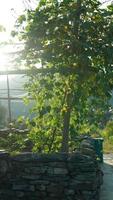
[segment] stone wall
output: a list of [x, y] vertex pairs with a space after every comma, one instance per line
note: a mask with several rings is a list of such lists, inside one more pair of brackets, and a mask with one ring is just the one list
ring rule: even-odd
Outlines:
[[100, 169], [99, 165], [96, 160], [95, 152], [89, 143], [85, 142], [81, 146], [79, 151], [77, 151], [72, 154], [63, 154], [59, 153], [51, 154], [42, 154], [24, 153], [19, 155], [13, 156], [9, 156], [9, 154], [2, 152], [0, 154], [0, 200], [99, 200], [99, 194], [100, 186], [102, 182], [102, 173]]

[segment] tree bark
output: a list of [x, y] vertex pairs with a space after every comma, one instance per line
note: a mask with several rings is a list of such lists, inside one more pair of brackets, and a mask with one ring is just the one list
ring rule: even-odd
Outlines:
[[[62, 139], [62, 144], [61, 151], [64, 152], [68, 152], [69, 150], [69, 144], [68, 146], [69, 140], [69, 130], [70, 122], [71, 112], [73, 105], [73, 91], [70, 92], [72, 93], [67, 94], [66, 100], [67, 110], [64, 114], [63, 124]], [[77, 6], [75, 14], [74, 26], [73, 29], [74, 27], [74, 32], [76, 39], [79, 39], [79, 23], [81, 12], [80, 13], [81, 7], [81, 0], [77, 0]]]
[[61, 151], [64, 152], [68, 152], [69, 148], [68, 141], [69, 143], [69, 130], [70, 120], [71, 110], [67, 110], [64, 115], [63, 125], [62, 140], [62, 146]]
[[[73, 91], [68, 91], [68, 90], [66, 91], [65, 100], [66, 110], [65, 110], [63, 118], [63, 123], [62, 138], [62, 144], [61, 151], [64, 152], [68, 152], [69, 148], [68, 144], [69, 140], [69, 132], [70, 120], [72, 107], [73, 101]], [[71, 82], [70, 86], [71, 88], [71, 84], [72, 84]]]

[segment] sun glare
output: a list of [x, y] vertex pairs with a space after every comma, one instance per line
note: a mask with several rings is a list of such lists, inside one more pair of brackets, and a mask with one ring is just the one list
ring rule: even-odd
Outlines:
[[[16, 19], [17, 21], [18, 16], [22, 14], [25, 9], [26, 4], [24, 0], [4, 0], [0, 2], [0, 25], [1, 25], [7, 30], [4, 32], [0, 32], [0, 44], [5, 42], [9, 42], [11, 38], [10, 34], [13, 29]], [[18, 45], [12, 45], [0, 46], [0, 71], [7, 70], [11, 70], [11, 67], [14, 65], [10, 62], [12, 61], [12, 57], [11, 52], [18, 51], [21, 45], [20, 44]], [[32, 8], [35, 8], [37, 4], [37, 0], [33, 0], [31, 4]], [[17, 40], [13, 43], [17, 43], [18, 42]], [[30, 4], [30, 1], [29, 2]]]
[[21, 0], [3, 0], [2, 2], [1, 0], [0, 11], [0, 24], [1, 24], [6, 27], [7, 31], [11, 30], [11, 28], [12, 28], [17, 17], [17, 16], [21, 14], [24, 8], [23, 9], [23, 4]]
[[[0, 43], [7, 42], [9, 42], [10, 38], [10, 33], [13, 28], [15, 22], [19, 14], [20, 15], [23, 11], [24, 7], [23, 6], [22, 0], [2, 0], [0, 6], [0, 25], [4, 26], [6, 30], [6, 32], [1, 32], [0, 35]], [[8, 53], [12, 51], [11, 46], [12, 45], [8, 45], [4, 46], [0, 46], [0, 71], [9, 70], [9, 65], [11, 68], [11, 55], [8, 55]]]
[[0, 53], [0, 71], [7, 70], [7, 66], [6, 68], [7, 64], [7, 60], [4, 54]]
[[0, 48], [0, 71], [3, 71], [10, 70], [12, 65], [11, 66], [12, 56], [10, 54], [11, 51], [13, 47], [11, 49], [11, 45], [5, 45], [5, 46]]

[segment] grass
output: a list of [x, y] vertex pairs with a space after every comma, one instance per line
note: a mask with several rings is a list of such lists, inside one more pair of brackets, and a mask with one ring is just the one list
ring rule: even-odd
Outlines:
[[111, 140], [105, 139], [103, 145], [103, 149], [104, 153], [113, 153], [113, 142], [109, 141]]

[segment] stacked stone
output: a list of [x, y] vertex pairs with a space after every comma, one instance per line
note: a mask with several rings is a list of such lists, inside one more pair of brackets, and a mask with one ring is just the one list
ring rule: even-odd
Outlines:
[[[25, 153], [15, 156], [11, 157], [7, 157], [5, 154], [1, 153], [0, 160], [2, 164], [0, 167], [1, 168], [0, 172], [1, 178], [0, 183], [0, 199], [3, 200], [63, 200], [99, 200], [99, 192], [100, 186], [102, 182], [102, 174], [98, 162], [96, 161], [96, 157], [94, 151], [89, 143], [86, 143], [89, 145], [84, 146], [84, 144], [81, 145], [80, 150], [71, 154], [63, 154], [59, 153], [53, 154], [42, 154], [42, 155], [30, 153]], [[4, 173], [3, 177], [1, 174]]]

